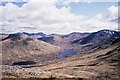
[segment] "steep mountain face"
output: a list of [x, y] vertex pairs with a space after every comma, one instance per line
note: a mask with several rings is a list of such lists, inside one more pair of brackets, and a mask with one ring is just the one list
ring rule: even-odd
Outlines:
[[[15, 62], [24, 61], [30, 60], [35, 61], [39, 61], [49, 59], [51, 56], [51, 54], [53, 58], [57, 56], [54, 55], [56, 55], [60, 52], [60, 48], [56, 46], [51, 45], [45, 42], [37, 40], [37, 39], [30, 38], [29, 36], [22, 34], [12, 34], [8, 35], [9, 36], [3, 38], [2, 41], [0, 41], [1, 42], [3, 46], [2, 45], [2, 50], [3, 64], [10, 64], [10, 65]], [[47, 58], [44, 57], [48, 56], [47, 57]]]
[[75, 43], [80, 44], [82, 45], [90, 43], [94, 45], [96, 45], [108, 40], [112, 38], [116, 38], [120, 36], [119, 32], [114, 31], [110, 30], [103, 30], [96, 32], [92, 33], [86, 37], [85, 37], [81, 39], [76, 40], [71, 43]]

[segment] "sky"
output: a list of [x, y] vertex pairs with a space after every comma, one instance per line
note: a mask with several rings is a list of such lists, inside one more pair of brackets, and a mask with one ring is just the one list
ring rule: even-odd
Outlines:
[[48, 34], [56, 33], [59, 34], [67, 34], [73, 32], [94, 32], [99, 30], [106, 29], [117, 30], [118, 28], [118, 4], [117, 0], [107, 2], [107, 1], [100, 2], [99, 0], [95, 1], [79, 0], [61, 0], [61, 2], [57, 0], [2, 0], [0, 2], [0, 33], [11, 33], [24, 32], [33, 33], [42, 32]]

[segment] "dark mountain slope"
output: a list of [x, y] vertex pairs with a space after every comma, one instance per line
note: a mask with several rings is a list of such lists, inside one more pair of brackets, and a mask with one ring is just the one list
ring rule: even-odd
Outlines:
[[41, 32], [37, 33], [28, 33], [24, 32], [22, 33], [16, 33], [19, 34], [24, 34], [30, 36], [41, 35], [39, 36], [45, 37], [47, 35]]
[[9, 39], [13, 40], [14, 41], [22, 39], [21, 38], [20, 34], [10, 34], [9, 36], [2, 39], [2, 41]]
[[54, 37], [52, 36], [50, 37], [42, 37], [37, 39], [40, 40], [41, 40], [51, 44], [54, 44]]
[[72, 43], [83, 44], [81, 45], [91, 43], [94, 45], [95, 44], [96, 45], [108, 40], [112, 38], [115, 38], [120, 36], [120, 34], [118, 32], [110, 30], [103, 30], [96, 32], [92, 33], [86, 37], [84, 37], [84, 38], [73, 41]]
[[42, 37], [45, 37], [47, 35], [41, 32], [37, 33], [31, 33], [23, 32], [21, 33], [16, 33], [19, 34], [23, 34], [35, 39]]
[[115, 31], [107, 30], [103, 30], [93, 33], [90, 35], [82, 39], [83, 40], [79, 43], [81, 44], [94, 43], [94, 44], [103, 42], [112, 38], [119, 37], [119, 33]]

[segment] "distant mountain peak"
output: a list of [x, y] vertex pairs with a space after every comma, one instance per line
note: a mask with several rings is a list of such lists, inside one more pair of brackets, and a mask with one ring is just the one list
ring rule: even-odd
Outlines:
[[[80, 43], [80, 44], [95, 43], [95, 44], [98, 44], [105, 41], [108, 40], [112, 38], [119, 37], [120, 35], [119, 32], [113, 31], [113, 30], [102, 30], [92, 33], [86, 37], [82, 39], [79, 39], [75, 41], [77, 43], [78, 42], [78, 43]], [[77, 41], [77, 42], [76, 41]]]
[[16, 33], [19, 34], [24, 34], [30, 36], [37, 35], [41, 35], [39, 36], [45, 37], [47, 35], [41, 32], [35, 33], [31, 33], [23, 32], [21, 33]]
[[110, 30], [102, 30], [97, 32], [103, 32], [111, 35], [116, 33], [116, 31]]

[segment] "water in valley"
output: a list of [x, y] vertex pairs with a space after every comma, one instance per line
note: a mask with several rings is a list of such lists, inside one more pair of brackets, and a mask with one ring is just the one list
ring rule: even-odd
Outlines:
[[65, 50], [61, 52], [58, 54], [62, 60], [63, 59], [77, 54], [73, 49], [68, 49], [66, 50]]
[[34, 61], [24, 61], [20, 62], [16, 62], [12, 64], [14, 65], [29, 65], [36, 64], [36, 62]]

